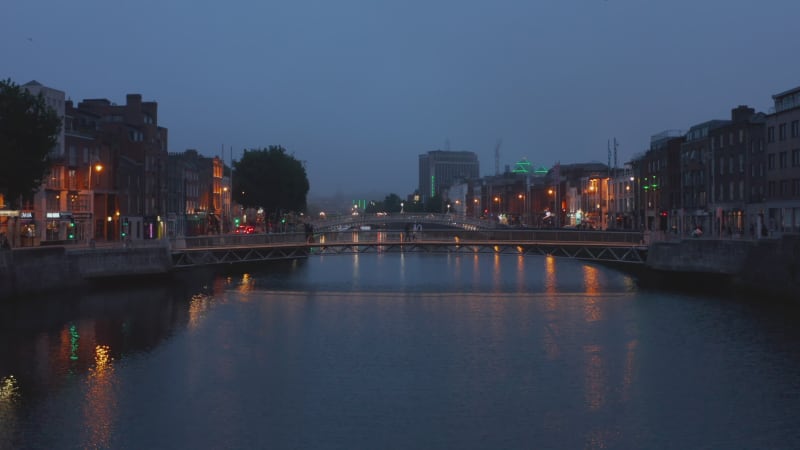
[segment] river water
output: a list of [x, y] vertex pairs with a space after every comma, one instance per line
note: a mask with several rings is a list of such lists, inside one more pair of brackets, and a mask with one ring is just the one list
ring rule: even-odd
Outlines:
[[28, 299], [3, 306], [0, 335], [0, 448], [231, 449], [526, 449], [530, 448], [731, 449], [797, 449], [800, 442], [800, 313], [796, 305], [758, 297], [702, 295], [640, 288], [633, 278], [615, 270], [564, 258], [395, 253], [322, 256], [223, 274], [192, 272], [174, 281], [123, 286], [44, 299]]

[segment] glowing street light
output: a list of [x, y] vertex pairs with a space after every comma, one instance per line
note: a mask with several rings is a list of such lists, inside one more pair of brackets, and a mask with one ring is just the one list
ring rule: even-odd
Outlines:
[[89, 191], [89, 223], [87, 241], [90, 242], [93, 240], [95, 234], [94, 225], [94, 190], [92, 184], [92, 171], [99, 173], [105, 168], [100, 161], [93, 164], [90, 164], [88, 168], [87, 187]]

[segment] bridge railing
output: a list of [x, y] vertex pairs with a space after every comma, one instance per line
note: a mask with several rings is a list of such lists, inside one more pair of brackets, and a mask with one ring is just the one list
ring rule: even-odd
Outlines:
[[173, 248], [184, 249], [214, 247], [239, 246], [251, 246], [290, 243], [304, 243], [306, 240], [305, 234], [301, 232], [295, 232], [291, 233], [271, 233], [249, 234], [230, 234], [199, 236], [181, 238], [171, 240], [171, 244]]
[[[319, 244], [348, 243], [394, 243], [411, 241], [451, 241], [455, 242], [470, 241], [482, 242], [491, 241], [546, 242], [624, 243], [634, 245], [643, 245], [643, 236], [641, 232], [584, 231], [570, 230], [525, 230], [505, 229], [483, 230], [449, 229], [425, 229], [409, 234], [402, 230], [364, 230], [326, 231], [314, 233], [314, 242]], [[286, 244], [302, 244], [307, 242], [307, 235], [301, 232], [288, 233], [208, 235], [171, 240], [172, 249], [191, 249], [195, 248], [264, 246]]]
[[315, 242], [322, 243], [372, 243], [381, 242], [392, 243], [411, 240], [420, 241], [475, 241], [479, 242], [492, 241], [547, 242], [621, 243], [635, 245], [643, 245], [643, 234], [639, 232], [576, 231], [548, 230], [498, 230], [424, 229], [420, 231], [408, 233], [398, 230], [364, 230], [330, 231], [315, 234]]

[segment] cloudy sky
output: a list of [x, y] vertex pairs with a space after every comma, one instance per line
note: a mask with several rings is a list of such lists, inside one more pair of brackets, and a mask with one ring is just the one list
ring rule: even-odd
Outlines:
[[743, 103], [768, 112], [773, 94], [800, 86], [800, 0], [683, 0], [403, 0], [292, 0], [288, 1], [118, 0], [4, 0], [0, 22], [0, 77], [22, 84], [33, 79], [66, 92], [70, 99], [105, 98], [122, 105], [128, 92], [159, 103], [159, 124], [169, 129], [170, 152], [194, 148], [205, 154], [241, 155], [242, 149], [281, 144], [306, 164], [313, 195], [366, 192], [410, 194], [418, 184], [418, 155], [435, 149], [468, 150], [479, 154], [482, 176], [495, 173], [494, 148], [500, 139], [500, 169], [524, 157], [538, 165], [607, 160], [608, 140], [617, 138], [620, 164], [648, 148], [650, 135], [669, 129], [685, 129], [704, 120], [729, 118], [730, 109]]

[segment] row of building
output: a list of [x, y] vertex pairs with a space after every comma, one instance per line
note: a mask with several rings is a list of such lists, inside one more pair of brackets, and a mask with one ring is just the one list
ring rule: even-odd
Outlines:
[[9, 200], [0, 195], [0, 233], [5, 233], [16, 246], [57, 244], [66, 242], [116, 241], [127, 239], [151, 239], [222, 232], [231, 228], [233, 219], [230, 198], [231, 176], [221, 157], [204, 157], [194, 150], [177, 153], [168, 153], [168, 130], [158, 124], [158, 103], [142, 101], [141, 94], [128, 94], [124, 105], [117, 105], [106, 99], [86, 99], [76, 105], [61, 91], [32, 81], [21, 86], [34, 95], [42, 95], [47, 105], [63, 118], [63, 125], [55, 147], [49, 152], [52, 164], [48, 177], [35, 195], [23, 201], [21, 210], [8, 210]]
[[482, 217], [505, 224], [535, 227], [570, 227], [602, 229], [638, 229], [685, 235], [699, 228], [706, 236], [763, 236], [800, 231], [800, 86], [772, 96], [774, 106], [769, 113], [758, 112], [745, 105], [732, 109], [730, 118], [709, 120], [692, 126], [686, 131], [669, 130], [652, 136], [649, 148], [620, 167], [598, 163], [573, 164], [534, 169], [525, 159], [500, 174], [480, 178], [477, 156], [471, 152], [434, 151], [419, 156], [419, 197], [423, 200], [439, 195], [452, 213], [478, 218]]
[[[686, 131], [668, 131], [652, 136], [649, 149], [620, 167], [598, 163], [561, 164], [537, 168], [524, 159], [502, 173], [481, 177], [478, 157], [472, 152], [433, 151], [419, 156], [419, 188], [412, 201], [442, 198], [449, 213], [496, 221], [509, 226], [615, 229], [640, 229], [685, 234], [699, 227], [711, 236], [740, 235], [760, 236], [800, 230], [800, 86], [773, 96], [774, 109], [764, 114], [744, 105], [734, 108], [729, 119], [714, 119], [694, 125]], [[48, 104], [64, 119], [57, 145], [50, 153], [53, 164], [48, 178], [32, 199], [25, 199], [22, 209], [10, 211], [0, 193], [0, 233], [6, 233], [15, 245], [35, 245], [68, 241], [150, 239], [229, 232], [238, 221], [249, 221], [245, 213], [231, 202], [231, 171], [219, 157], [204, 157], [194, 150], [169, 153], [167, 128], [159, 126], [157, 102], [143, 102], [140, 94], [127, 94], [125, 105], [117, 105], [105, 99], [86, 99], [75, 105], [62, 92], [33, 81], [22, 86], [35, 95], [42, 94]]]

